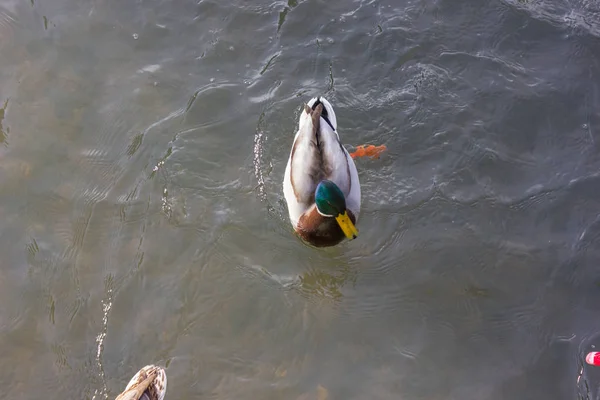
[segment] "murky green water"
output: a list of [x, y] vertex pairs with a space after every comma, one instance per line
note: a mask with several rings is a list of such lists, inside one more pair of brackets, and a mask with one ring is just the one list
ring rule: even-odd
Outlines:
[[[600, 7], [593, 1], [448, 1], [144, 1], [4, 0], [0, 5], [0, 399], [114, 399], [137, 369], [152, 362], [168, 367], [167, 399], [548, 399], [596, 398], [600, 377], [585, 368], [578, 385], [583, 353], [600, 344], [600, 259], [600, 131]], [[302, 103], [323, 93], [336, 107], [340, 134], [348, 148], [364, 143], [385, 144], [389, 151], [379, 160], [357, 159], [363, 194], [359, 239], [324, 251], [306, 247], [292, 234], [280, 185]]]

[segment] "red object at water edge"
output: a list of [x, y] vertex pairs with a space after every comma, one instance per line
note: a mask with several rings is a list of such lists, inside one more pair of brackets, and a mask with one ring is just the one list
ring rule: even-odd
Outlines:
[[585, 359], [588, 364], [596, 366], [600, 366], [600, 352], [591, 352], [589, 353], [588, 353]]

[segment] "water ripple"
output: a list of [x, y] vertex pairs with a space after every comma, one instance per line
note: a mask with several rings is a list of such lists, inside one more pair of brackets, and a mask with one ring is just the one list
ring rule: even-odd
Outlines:
[[9, 42], [14, 39], [15, 31], [18, 25], [18, 21], [16, 17], [11, 12], [7, 10], [0, 6], [0, 41], [4, 41]]
[[106, 299], [102, 300], [102, 325], [100, 333], [96, 336], [96, 342], [97, 346], [95, 358], [96, 366], [98, 370], [99, 378], [102, 385], [102, 389], [96, 389], [91, 400], [95, 400], [98, 395], [105, 399], [108, 399], [108, 389], [106, 383], [105, 373], [102, 359], [103, 357], [104, 343], [108, 330], [108, 319], [110, 311], [112, 307], [113, 300], [112, 287], [112, 276], [106, 279]]
[[562, 7], [557, 3], [553, 2], [535, 1], [503, 0], [508, 4], [514, 8], [526, 11], [532, 17], [540, 20], [549, 22], [562, 28], [576, 28], [596, 37], [600, 37], [600, 24], [598, 21], [600, 14], [600, 9], [597, 3], [587, 0], [571, 2], [567, 3], [572, 7]]

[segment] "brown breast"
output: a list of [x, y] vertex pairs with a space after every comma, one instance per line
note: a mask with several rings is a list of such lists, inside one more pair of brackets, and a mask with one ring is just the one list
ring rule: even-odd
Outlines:
[[[325, 217], [318, 213], [315, 205], [311, 209], [300, 217], [296, 231], [301, 238], [308, 243], [316, 247], [327, 247], [339, 244], [345, 237], [343, 232], [336, 220], [332, 217]], [[356, 219], [352, 212], [348, 210], [348, 216], [355, 225]]]

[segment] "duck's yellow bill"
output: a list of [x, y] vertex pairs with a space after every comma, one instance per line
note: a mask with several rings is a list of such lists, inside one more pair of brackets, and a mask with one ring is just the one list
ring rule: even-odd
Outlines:
[[346, 237], [351, 240], [356, 238], [358, 234], [358, 230], [357, 229], [348, 216], [346, 210], [343, 214], [339, 214], [336, 218], [336, 220], [341, 228]]

